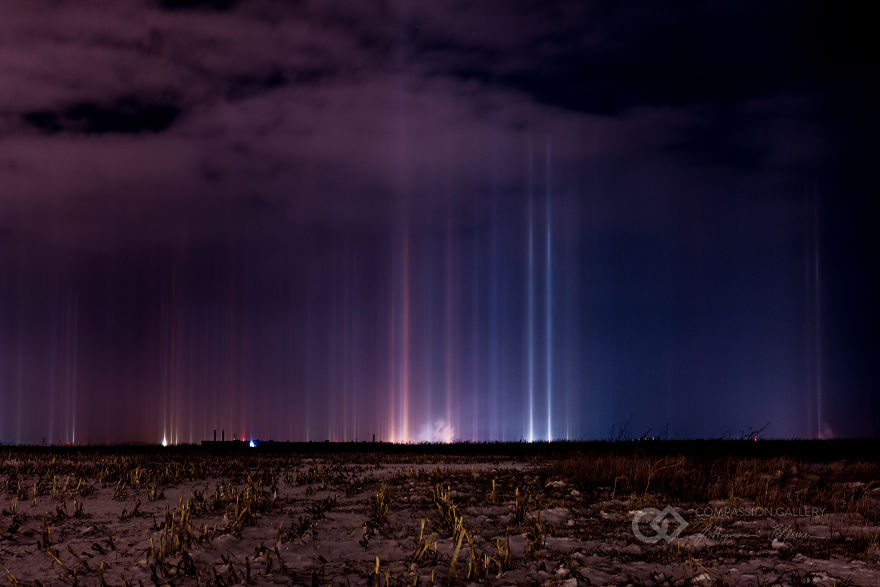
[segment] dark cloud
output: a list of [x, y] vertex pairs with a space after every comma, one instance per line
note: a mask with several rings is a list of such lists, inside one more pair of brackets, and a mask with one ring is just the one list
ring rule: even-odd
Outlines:
[[713, 102], [732, 104], [766, 94], [819, 91], [848, 73], [853, 64], [865, 61], [863, 21], [857, 11], [833, 10], [824, 2], [780, 2], [762, 5], [709, 2], [657, 9], [645, 6], [625, 6], [610, 1], [585, 4], [519, 2], [515, 11], [488, 3], [463, 3], [444, 16], [429, 14], [410, 16], [415, 32], [409, 38], [413, 53], [428, 71], [524, 91], [542, 103], [582, 111], [614, 116], [627, 108], [649, 105], [685, 106]]
[[226, 92], [226, 99], [233, 101], [246, 99], [267, 92], [288, 86], [309, 86], [328, 79], [335, 73], [330, 68], [312, 67], [308, 68], [293, 69], [271, 68], [263, 74], [251, 73], [233, 76], [228, 82], [228, 88]]
[[230, 10], [236, 7], [240, 0], [159, 0], [159, 4], [163, 9], [170, 10], [183, 10], [200, 9], [223, 10]]
[[25, 122], [33, 127], [50, 134], [58, 132], [92, 134], [119, 133], [129, 134], [161, 132], [169, 128], [181, 113], [180, 107], [169, 101], [159, 101], [137, 96], [125, 96], [108, 102], [79, 102], [63, 107], [57, 111], [38, 110], [23, 113], [22, 118]]
[[725, 105], [718, 106], [701, 108], [701, 115], [691, 124], [683, 125], [678, 130], [676, 139], [665, 146], [675, 159], [691, 162], [695, 165], [724, 166], [736, 169], [767, 169], [770, 147], [767, 141], [763, 144], [747, 141], [744, 131], [754, 126], [754, 121], [750, 121], [733, 107]]

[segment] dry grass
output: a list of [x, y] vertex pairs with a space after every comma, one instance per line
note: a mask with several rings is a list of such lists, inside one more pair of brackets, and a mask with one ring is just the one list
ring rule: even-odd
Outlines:
[[562, 460], [547, 470], [552, 478], [567, 479], [574, 486], [594, 494], [606, 492], [610, 498], [632, 498], [652, 495], [682, 502], [707, 502], [718, 499], [735, 500], [748, 500], [766, 507], [781, 505], [788, 507], [824, 507], [839, 513], [854, 513], [864, 516], [871, 524], [880, 521], [880, 512], [871, 504], [871, 493], [880, 486], [880, 462], [834, 463], [826, 467], [815, 467], [791, 457], [749, 458], [720, 456], [716, 458], [679, 456], [661, 457], [630, 455], [575, 455]]

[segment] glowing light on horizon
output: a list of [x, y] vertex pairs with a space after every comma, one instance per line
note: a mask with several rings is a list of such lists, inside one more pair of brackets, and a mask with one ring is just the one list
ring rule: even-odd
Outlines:
[[444, 381], [446, 421], [451, 423], [453, 411], [453, 396], [456, 390], [456, 381], [457, 373], [455, 361], [455, 345], [457, 341], [454, 317], [456, 316], [456, 309], [455, 301], [456, 297], [455, 266], [456, 257], [451, 236], [453, 226], [451, 215], [447, 214], [446, 223], [445, 246], [445, 289], [444, 310], [445, 339], [444, 354], [445, 372]]
[[548, 141], [546, 156], [546, 216], [545, 220], [546, 228], [545, 309], [546, 330], [545, 334], [546, 370], [546, 397], [547, 441], [553, 441], [552, 428], [553, 413], [552, 408], [553, 382], [553, 312], [552, 307], [553, 303], [552, 280], [552, 227], [551, 220], [552, 216], [551, 199], [550, 146]]
[[528, 238], [527, 247], [528, 247], [527, 322], [527, 382], [528, 404], [528, 441], [533, 443], [535, 439], [534, 430], [534, 413], [535, 351], [534, 347], [535, 329], [534, 250], [533, 193], [532, 195], [533, 156], [530, 145], [528, 176]]
[[397, 402], [396, 381], [397, 374], [396, 325], [396, 308], [392, 305], [389, 315], [389, 326], [388, 333], [389, 341], [388, 348], [389, 350], [388, 355], [390, 364], [388, 369], [389, 383], [388, 387], [389, 401], [387, 419], [387, 427], [385, 433], [388, 442], [395, 443], [397, 440], [396, 436], [395, 407]]
[[[442, 418], [432, 421], [426, 421], [417, 432], [417, 436], [410, 441], [418, 442], [441, 443], [450, 444], [456, 441], [456, 432], [454, 426], [449, 422]], [[400, 442], [405, 445], [408, 442]]]
[[167, 437], [163, 436], [161, 443], [161, 444], [163, 447], [167, 447], [168, 446], [168, 442]]
[[410, 368], [410, 278], [409, 255], [409, 234], [405, 225], [403, 233], [403, 258], [402, 293], [403, 297], [402, 344], [402, 351], [401, 396], [401, 431], [403, 442], [409, 442], [409, 390]]

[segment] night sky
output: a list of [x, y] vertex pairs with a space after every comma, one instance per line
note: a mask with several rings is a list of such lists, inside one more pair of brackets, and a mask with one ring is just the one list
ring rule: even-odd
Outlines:
[[736, 438], [769, 422], [764, 437], [868, 436], [880, 433], [878, 388], [877, 183], [877, 43], [869, 15], [850, 3], [827, 2], [405, 1], [0, 0], [0, 443], [199, 442], [217, 429], [239, 438], [354, 441], [605, 439], [615, 434]]

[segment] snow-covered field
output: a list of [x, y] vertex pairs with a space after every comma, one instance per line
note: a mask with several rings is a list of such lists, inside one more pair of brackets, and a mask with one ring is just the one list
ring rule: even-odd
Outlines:
[[[32, 451], [1, 449], [0, 460], [0, 576], [10, 583], [151, 584], [466, 584], [470, 583], [575, 585], [594, 584], [880, 584], [880, 480], [877, 463], [809, 463], [786, 458], [752, 460], [576, 454], [520, 457], [367, 454], [329, 455], [222, 453], [195, 450], [79, 451]], [[657, 511], [670, 506], [662, 522]]]

